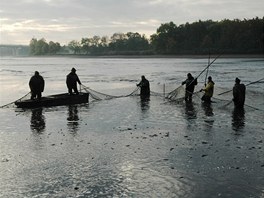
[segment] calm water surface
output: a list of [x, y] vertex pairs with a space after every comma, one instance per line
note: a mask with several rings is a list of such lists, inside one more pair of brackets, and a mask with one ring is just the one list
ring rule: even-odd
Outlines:
[[[0, 197], [194, 197], [264, 197], [264, 147], [263, 143], [264, 139], [264, 94], [263, 83], [254, 84], [247, 87], [246, 105], [244, 111], [234, 111], [232, 103], [226, 106], [232, 98], [232, 93], [218, 96], [219, 93], [232, 89], [235, 77], [239, 77], [246, 84], [264, 77], [264, 59], [228, 59], [220, 58], [211, 66], [209, 72], [216, 84], [214, 103], [210, 106], [202, 105], [198, 95], [194, 96], [194, 101], [190, 104], [170, 102], [162, 97], [152, 95], [149, 101], [141, 101], [139, 97], [134, 96], [102, 101], [90, 100], [89, 104], [31, 109], [20, 109], [13, 107], [0, 109]], [[43, 95], [66, 92], [65, 77], [74, 66], [83, 84], [97, 91], [113, 95], [126, 95], [134, 90], [143, 73], [150, 82], [152, 91], [160, 93], [171, 91], [179, 86], [189, 71], [196, 77], [207, 65], [207, 59], [113, 59], [51, 58], [2, 58], [0, 60], [0, 106], [16, 100], [29, 92], [28, 81], [36, 69], [45, 78], [46, 86]], [[204, 85], [205, 73], [199, 77], [197, 91]]]

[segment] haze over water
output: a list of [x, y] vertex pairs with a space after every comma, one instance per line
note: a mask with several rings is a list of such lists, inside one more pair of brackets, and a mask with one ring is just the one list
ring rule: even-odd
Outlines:
[[[240, 78], [242, 83], [247, 84], [262, 78], [264, 74], [264, 59], [236, 58], [218, 58], [208, 71], [215, 83], [214, 103], [210, 106], [203, 106], [197, 94], [191, 104], [170, 102], [162, 97], [152, 95], [149, 101], [143, 101], [137, 96], [98, 101], [90, 99], [89, 104], [32, 109], [4, 108], [0, 109], [0, 197], [196, 197], [264, 197], [264, 165], [263, 134], [264, 105], [263, 82], [247, 86], [245, 112], [235, 112], [232, 103], [224, 107], [232, 98], [232, 92], [219, 96], [219, 93], [232, 89], [236, 77]], [[29, 92], [28, 81], [36, 69], [44, 77], [46, 85], [43, 95], [67, 92], [65, 81], [67, 75], [74, 66], [82, 83], [93, 90], [112, 95], [127, 95], [133, 91], [143, 74], [150, 82], [152, 91], [160, 93], [169, 92], [180, 86], [189, 71], [196, 77], [207, 66], [208, 59], [167, 58], [88, 58], [20, 58], [0, 57], [0, 106], [16, 100]], [[203, 86], [205, 79], [205, 72], [199, 77], [196, 92]]]

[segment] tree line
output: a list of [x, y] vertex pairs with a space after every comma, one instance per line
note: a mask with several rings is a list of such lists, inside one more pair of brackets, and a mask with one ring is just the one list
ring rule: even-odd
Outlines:
[[226, 19], [219, 22], [210, 20], [204, 21], [200, 20], [196, 22], [183, 24], [178, 26], [172, 22], [161, 24], [157, 31], [148, 38], [143, 34], [130, 32], [126, 33], [114, 33], [111, 37], [105, 36], [101, 37], [97, 36], [81, 38], [81, 40], [73, 40], [69, 42], [67, 46], [61, 47], [59, 43], [50, 41], [48, 44], [44, 39], [38, 40], [34, 38], [30, 41], [30, 51], [32, 55], [53, 54], [66, 53], [71, 54], [94, 55], [149, 55], [154, 54], [169, 55], [192, 54], [200, 54], [217, 53], [221, 52], [227, 54], [264, 54], [264, 16], [262, 19], [258, 18], [239, 20], [230, 20]]

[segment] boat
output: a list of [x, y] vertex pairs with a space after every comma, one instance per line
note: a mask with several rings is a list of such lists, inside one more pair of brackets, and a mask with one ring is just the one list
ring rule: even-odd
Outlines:
[[15, 102], [15, 105], [20, 108], [27, 108], [46, 107], [55, 106], [68, 105], [86, 103], [88, 103], [89, 95], [89, 93], [82, 93], [82, 92], [77, 95], [78, 94], [73, 94], [71, 95], [67, 93], [65, 93], [53, 95], [43, 97], [40, 99], [32, 99], [20, 100]]

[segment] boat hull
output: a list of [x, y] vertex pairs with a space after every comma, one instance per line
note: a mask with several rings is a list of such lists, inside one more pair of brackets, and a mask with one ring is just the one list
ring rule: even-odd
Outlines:
[[44, 107], [55, 106], [68, 105], [75, 104], [88, 103], [89, 97], [89, 93], [81, 93], [78, 95], [71, 95], [67, 93], [62, 93], [64, 94], [49, 95], [51, 96], [42, 97], [41, 99], [37, 99], [31, 100], [32, 99], [26, 100], [16, 101], [15, 104], [17, 107], [22, 108], [29, 108]]

